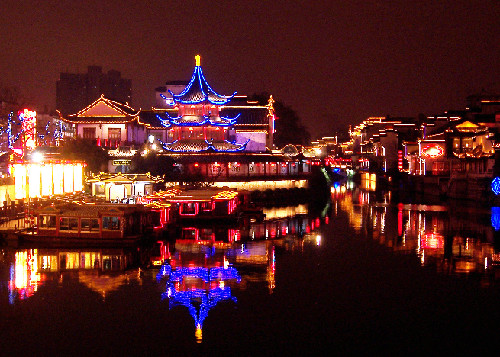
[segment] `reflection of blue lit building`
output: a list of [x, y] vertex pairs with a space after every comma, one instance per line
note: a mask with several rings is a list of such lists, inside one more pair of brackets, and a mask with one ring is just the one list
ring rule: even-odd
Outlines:
[[496, 231], [500, 230], [500, 207], [492, 207], [491, 210], [491, 222], [492, 226], [495, 230]]
[[[207, 316], [209, 311], [221, 301], [230, 300], [237, 302], [236, 297], [232, 296], [231, 288], [223, 285], [225, 280], [235, 280], [239, 283], [241, 278], [237, 270], [233, 267], [228, 267], [226, 263], [224, 267], [215, 267], [211, 268], [199, 267], [180, 267], [172, 269], [171, 265], [167, 264], [162, 266], [157, 276], [157, 280], [165, 276], [169, 276], [166, 292], [162, 294], [162, 298], [169, 298], [169, 309], [171, 309], [176, 306], [186, 306], [194, 320], [196, 328], [196, 339], [201, 343], [203, 323]], [[189, 290], [181, 288], [180, 284], [186, 277], [198, 279], [210, 285], [201, 288], [191, 289]], [[197, 311], [196, 305], [199, 305], [199, 311]]]

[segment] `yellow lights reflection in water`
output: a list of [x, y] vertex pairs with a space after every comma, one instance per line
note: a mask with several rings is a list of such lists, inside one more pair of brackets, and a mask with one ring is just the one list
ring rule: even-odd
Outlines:
[[29, 250], [19, 251], [15, 253], [14, 274], [13, 279], [10, 283], [10, 288], [13, 290], [17, 290], [21, 299], [32, 296], [37, 290], [40, 279], [40, 274], [38, 273], [37, 258], [37, 249]]
[[196, 341], [197, 343], [201, 343], [202, 341], [202, 329], [200, 324], [197, 324], [195, 334]]

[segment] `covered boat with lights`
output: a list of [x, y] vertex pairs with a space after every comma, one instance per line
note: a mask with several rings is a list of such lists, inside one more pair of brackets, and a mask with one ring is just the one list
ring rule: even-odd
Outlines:
[[186, 189], [182, 189], [175, 187], [164, 191], [156, 192], [150, 195], [140, 197], [138, 202], [159, 213], [158, 228], [164, 227], [168, 224], [186, 221], [201, 220], [201, 221], [212, 220], [226, 220], [230, 221], [236, 219], [240, 211], [240, 207], [245, 201], [245, 194], [249, 192], [240, 192], [224, 188]]

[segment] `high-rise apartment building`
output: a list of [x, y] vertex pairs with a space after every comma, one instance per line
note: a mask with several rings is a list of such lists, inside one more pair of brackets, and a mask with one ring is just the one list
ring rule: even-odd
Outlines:
[[74, 114], [91, 104], [103, 94], [106, 98], [125, 103], [131, 104], [132, 96], [132, 89], [131, 80], [122, 78], [120, 72], [115, 70], [110, 70], [106, 73], [102, 73], [102, 66], [88, 66], [88, 73], [60, 73], [60, 78], [56, 84], [56, 108], [64, 115]]

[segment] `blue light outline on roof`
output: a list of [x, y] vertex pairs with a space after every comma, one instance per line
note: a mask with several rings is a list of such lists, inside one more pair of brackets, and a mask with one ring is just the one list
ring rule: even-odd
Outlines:
[[[214, 126], [221, 127], [227, 127], [231, 126], [235, 124], [240, 114], [236, 115], [234, 118], [222, 117], [219, 118], [224, 121], [221, 122], [216, 120], [211, 119], [211, 117], [206, 115], [203, 116], [204, 120], [200, 122], [183, 122], [182, 120], [185, 116], [170, 117], [169, 113], [165, 112], [164, 115], [166, 115], [168, 119], [164, 119], [158, 114], [156, 115], [158, 119], [162, 122], [168, 121], [172, 126], [172, 124], [177, 126], [186, 127], [192, 126], [194, 127], [198, 127], [206, 124], [210, 124]], [[163, 125], [166, 127], [171, 127], [167, 126]]]
[[[175, 103], [186, 104], [198, 104], [207, 101], [215, 105], [223, 105], [227, 103], [235, 96], [237, 92], [234, 92], [231, 96], [227, 96], [221, 95], [216, 92], [211, 87], [207, 82], [204, 76], [202, 71], [201, 66], [195, 66], [190, 82], [188, 84], [180, 94], [176, 95], [170, 90], [167, 91], [172, 95], [172, 97]], [[204, 99], [197, 100], [183, 100], [182, 97], [186, 95], [191, 89], [193, 85], [197, 80]], [[209, 95], [213, 95], [221, 100], [213, 100], [209, 99]], [[207, 90], [204, 89], [204, 85], [206, 86]]]

